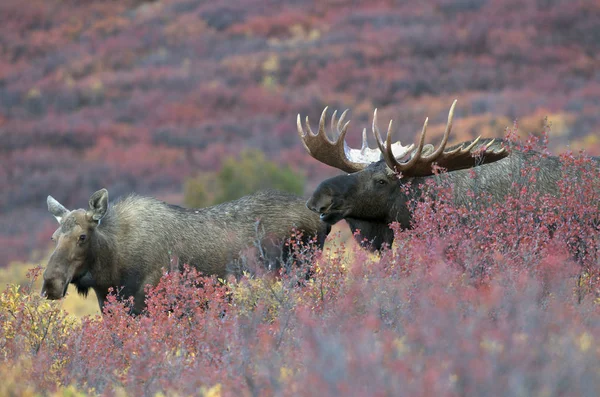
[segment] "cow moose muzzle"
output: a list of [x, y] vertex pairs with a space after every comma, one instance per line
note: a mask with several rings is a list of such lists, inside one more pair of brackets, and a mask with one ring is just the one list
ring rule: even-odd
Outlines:
[[44, 276], [44, 280], [41, 292], [41, 295], [46, 298], [52, 300], [57, 300], [63, 298], [66, 294], [69, 282], [67, 280], [60, 277], [52, 276], [48, 277], [45, 272]]

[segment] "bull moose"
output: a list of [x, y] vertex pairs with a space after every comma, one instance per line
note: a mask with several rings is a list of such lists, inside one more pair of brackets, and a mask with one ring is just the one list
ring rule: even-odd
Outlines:
[[173, 254], [183, 263], [188, 263], [206, 275], [226, 276], [238, 272], [239, 268], [234, 264], [244, 250], [256, 243], [258, 238], [268, 264], [276, 264], [291, 253], [284, 242], [295, 229], [304, 243], [312, 239], [321, 248], [330, 229], [328, 224], [320, 220], [318, 215], [306, 208], [304, 199], [294, 195], [273, 190], [266, 190], [225, 203], [201, 209], [188, 209], [166, 203], [150, 197], [130, 195], [109, 206], [107, 189], [101, 189], [90, 196], [88, 208], [70, 211], [49, 195], [47, 199], [48, 209], [55, 217], [60, 225], [51, 238], [57, 243], [43, 276], [42, 294], [51, 299], [61, 299], [66, 293], [69, 283], [74, 284], [80, 294], [86, 295], [91, 287], [96, 293], [101, 311], [111, 287], [122, 288], [121, 297], [134, 297], [133, 314], [140, 314], [145, 307], [145, 285], [157, 285]]
[[[506, 150], [506, 142], [502, 139], [477, 139], [446, 148], [453, 121], [456, 99], [449, 112], [447, 125], [441, 142], [436, 150], [432, 144], [424, 145], [428, 119], [424, 124], [416, 149], [413, 144], [404, 147], [400, 142], [392, 143], [392, 121], [388, 126], [386, 141], [382, 139], [377, 120], [377, 109], [374, 113], [372, 128], [378, 147], [374, 150], [368, 147], [365, 128], [361, 150], [349, 148], [344, 139], [350, 122], [343, 123], [347, 112], [343, 113], [337, 122], [335, 111], [331, 120], [331, 128], [336, 136], [333, 141], [328, 138], [325, 129], [326, 107], [322, 112], [318, 132], [313, 134], [307, 116], [304, 131], [299, 114], [297, 120], [298, 133], [307, 151], [319, 161], [348, 173], [322, 181], [307, 203], [307, 207], [319, 214], [322, 220], [333, 225], [342, 219], [346, 220], [359, 242], [368, 241], [367, 247], [374, 251], [393, 243], [393, 232], [389, 227], [390, 222], [398, 222], [402, 229], [411, 228], [411, 210], [407, 204], [424, 193], [423, 187], [431, 177], [453, 185], [454, 201], [461, 206], [469, 200], [467, 192], [475, 189], [489, 194], [495, 202], [499, 202], [511, 191], [512, 183], [521, 170], [535, 163], [539, 168], [535, 189], [542, 194], [557, 194], [557, 181], [563, 176], [560, 159], [554, 156], [541, 156], [533, 151]], [[435, 163], [449, 172], [436, 174], [431, 166]]]

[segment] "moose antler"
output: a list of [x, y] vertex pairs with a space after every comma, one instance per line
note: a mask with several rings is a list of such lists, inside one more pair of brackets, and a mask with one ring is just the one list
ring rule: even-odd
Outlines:
[[505, 157], [509, 154], [504, 148], [488, 151], [495, 140], [481, 144], [477, 149], [481, 149], [480, 156], [475, 156], [477, 151], [471, 152], [480, 141], [480, 136], [468, 144], [464, 143], [444, 152], [452, 126], [454, 111], [457, 100], [455, 100], [450, 108], [447, 125], [441, 142], [438, 148], [431, 153], [434, 147], [430, 145], [424, 145], [428, 119], [425, 120], [417, 148], [410, 159], [402, 163], [397, 160], [408, 154], [410, 150], [403, 153], [393, 153], [391, 146], [391, 136], [392, 120], [389, 124], [386, 139], [384, 144], [377, 123], [377, 109], [374, 113], [372, 129], [379, 148], [385, 161], [389, 168], [407, 177], [426, 176], [433, 174], [432, 166], [434, 162], [439, 166], [449, 171], [454, 171], [496, 161]]
[[307, 132], [305, 132], [302, 126], [300, 113], [297, 117], [297, 127], [299, 135], [307, 151], [316, 159], [321, 162], [349, 173], [357, 172], [367, 167], [372, 160], [369, 159], [375, 155], [379, 158], [380, 154], [374, 149], [369, 148], [366, 141], [366, 130], [363, 131], [363, 143], [360, 150], [352, 149], [348, 147], [345, 141], [345, 136], [347, 132], [350, 121], [343, 123], [348, 111], [344, 111], [336, 124], [336, 119], [337, 111], [334, 111], [331, 121], [331, 130], [334, 132], [333, 143], [327, 136], [325, 129], [325, 120], [328, 107], [325, 107], [321, 115], [317, 134], [313, 133], [307, 115], [305, 124]]
[[[312, 157], [323, 163], [339, 169], [345, 172], [352, 173], [362, 170], [372, 163], [381, 160], [381, 152], [378, 148], [373, 149], [369, 148], [367, 140], [367, 130], [363, 128], [361, 149], [354, 149], [349, 147], [345, 141], [345, 136], [347, 132], [350, 121], [344, 122], [348, 110], [344, 111], [336, 122], [337, 109], [333, 114], [331, 120], [331, 129], [334, 135], [332, 142], [325, 131], [325, 120], [328, 107], [325, 107], [320, 117], [318, 133], [314, 134], [311, 129], [307, 116], [305, 123], [307, 132], [302, 126], [300, 113], [297, 117], [297, 127], [298, 133], [306, 149]], [[389, 145], [391, 150], [397, 155], [412, 150], [414, 145], [404, 147], [399, 142]]]

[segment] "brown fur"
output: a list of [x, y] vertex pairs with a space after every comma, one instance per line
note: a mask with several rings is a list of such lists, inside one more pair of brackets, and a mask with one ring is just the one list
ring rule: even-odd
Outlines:
[[102, 309], [110, 287], [121, 288], [121, 297], [134, 296], [134, 313], [140, 313], [144, 308], [144, 286], [156, 285], [173, 257], [177, 257], [180, 263], [188, 263], [205, 274], [225, 277], [230, 274], [240, 275], [240, 254], [260, 241], [259, 247], [269, 267], [280, 266], [289, 253], [282, 244], [295, 228], [303, 233], [304, 242], [314, 237], [321, 248], [331, 227], [319, 220], [318, 215], [306, 208], [304, 199], [293, 195], [272, 190], [262, 191], [227, 203], [200, 209], [188, 209], [165, 203], [153, 198], [131, 195], [108, 207], [108, 191], [102, 189], [91, 196], [88, 209], [68, 210], [50, 196], [47, 201], [49, 210], [61, 224], [52, 237], [56, 242], [56, 248], [50, 258], [45, 272], [42, 292], [50, 299], [61, 299], [66, 292], [69, 283], [74, 283], [82, 295], [93, 287]]
[[[359, 242], [368, 241], [366, 247], [372, 250], [381, 250], [384, 246], [392, 246], [394, 235], [388, 224], [398, 222], [403, 229], [410, 229], [412, 220], [412, 210], [408, 204], [411, 200], [420, 198], [423, 194], [427, 194], [424, 187], [429, 179], [453, 185], [455, 203], [462, 205], [469, 200], [468, 191], [489, 193], [495, 203], [501, 203], [504, 198], [512, 189], [512, 183], [521, 179], [521, 170], [538, 166], [536, 183], [532, 188], [539, 193], [555, 195], [558, 193], [558, 181], [565, 176], [559, 157], [551, 156], [543, 156], [539, 153], [531, 151], [526, 152], [514, 149], [507, 157], [488, 163], [486, 158], [480, 159], [482, 164], [469, 169], [449, 170], [438, 175], [419, 177], [406, 177], [398, 178], [382, 160], [371, 164], [363, 170], [350, 174], [336, 176], [322, 182], [307, 202], [307, 206], [317, 213], [321, 214], [321, 219], [332, 225], [341, 220], [346, 220]], [[509, 142], [495, 138], [492, 148], [510, 147]], [[473, 151], [490, 143], [491, 139], [481, 139]], [[447, 149], [449, 151], [469, 143], [465, 142]], [[591, 157], [599, 165], [600, 158]], [[408, 192], [404, 189], [409, 186]]]

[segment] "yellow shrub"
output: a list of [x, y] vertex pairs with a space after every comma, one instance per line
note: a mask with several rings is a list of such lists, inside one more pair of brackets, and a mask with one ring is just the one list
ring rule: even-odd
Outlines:
[[[23, 287], [28, 287], [33, 295], [41, 291], [42, 283], [41, 275], [33, 284], [26, 276], [29, 270], [37, 267], [38, 265], [32, 263], [22, 262], [13, 262], [6, 267], [0, 268], [0, 292], [8, 284], [14, 284]], [[89, 295], [85, 298], [76, 293], [75, 287], [70, 286], [66, 298], [60, 301], [63, 309], [69, 313], [77, 317], [88, 315], [100, 314], [100, 310], [98, 304], [96, 296], [93, 290], [89, 290]], [[46, 263], [48, 259], [44, 258], [40, 263]]]
[[277, 317], [280, 309], [282, 305], [294, 305], [294, 303], [286, 293], [282, 281], [269, 279], [268, 277], [258, 277], [254, 278], [246, 278], [243, 282], [231, 284], [231, 288], [233, 296], [233, 303], [238, 309], [240, 314], [250, 314], [258, 304], [263, 306], [267, 314], [267, 321], [270, 321]]
[[15, 284], [11, 284], [0, 295], [0, 322], [2, 326], [0, 333], [1, 348], [0, 356], [4, 358], [11, 357], [17, 353], [22, 357], [36, 354], [43, 348], [47, 349], [54, 358], [47, 373], [50, 378], [58, 374], [64, 365], [63, 353], [67, 347], [66, 342], [70, 333], [76, 328], [78, 320], [62, 311], [59, 303], [47, 300], [36, 294], [31, 295]]
[[2, 380], [0, 383], [0, 396], [12, 396], [31, 397], [39, 395], [33, 386], [28, 381], [29, 374], [33, 371], [32, 366], [31, 359], [22, 357], [16, 362], [13, 361], [0, 363], [0, 374], [2, 374]]

